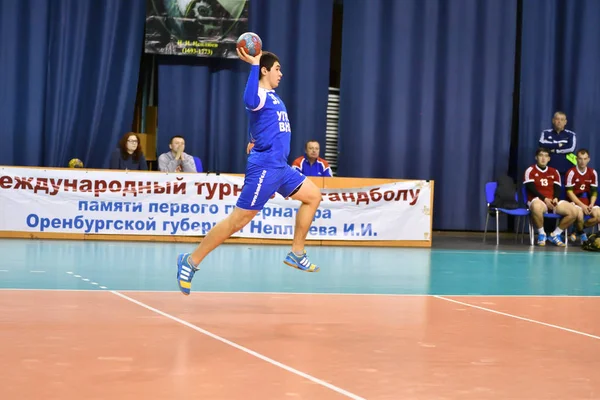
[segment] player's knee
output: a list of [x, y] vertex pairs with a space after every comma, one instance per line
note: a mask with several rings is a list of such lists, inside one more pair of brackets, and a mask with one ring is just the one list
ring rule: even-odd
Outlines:
[[237, 232], [246, 226], [253, 218], [256, 214], [255, 212], [243, 211], [236, 209], [238, 211], [231, 214], [229, 219], [230, 227], [230, 231]]
[[541, 202], [535, 201], [530, 206], [530, 211], [532, 215], [539, 216], [543, 215], [543, 213], [545, 210], [542, 204], [538, 204]]
[[561, 214], [565, 217], [563, 218], [565, 218], [569, 220], [574, 220], [577, 218], [577, 214], [572, 208], [568, 207], [568, 208], [560, 209], [562, 210], [558, 213]]
[[232, 221], [231, 228], [231, 229], [234, 233], [239, 231], [245, 227], [249, 221], [250, 220], [246, 220], [239, 219], [237, 220]]
[[319, 189], [316, 185], [313, 185], [309, 197], [309, 202], [314, 205], [318, 206], [321, 202], [322, 201], [322, 197], [321, 193]]
[[565, 214], [570, 217], [578, 220], [583, 218], [583, 213], [580, 209], [573, 205], [569, 205], [569, 207], [565, 208]]
[[313, 206], [318, 207], [322, 199], [322, 196], [319, 188], [311, 181], [307, 179], [303, 184], [301, 188], [302, 193], [300, 198], [303, 203], [312, 205]]
[[583, 221], [583, 210], [573, 205], [571, 205], [570, 209], [570, 213], [573, 218], [576, 219], [582, 219]]

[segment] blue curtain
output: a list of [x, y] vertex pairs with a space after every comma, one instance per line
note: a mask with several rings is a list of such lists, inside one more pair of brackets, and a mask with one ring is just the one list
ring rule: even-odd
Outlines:
[[[186, 139], [186, 152], [201, 157], [205, 170], [242, 173], [245, 167], [247, 136], [247, 120], [242, 99], [243, 92], [250, 66], [239, 60], [221, 60], [178, 56], [159, 59], [158, 118], [157, 152], [167, 152], [170, 136], [183, 135]], [[292, 138], [290, 160], [303, 154], [304, 142], [313, 138], [320, 141], [324, 150], [326, 122], [326, 113], [329, 79], [329, 67], [333, 0], [250, 0], [249, 30], [257, 33], [263, 41], [264, 49], [279, 55], [284, 76], [277, 91], [285, 102], [292, 126]]]
[[30, 166], [43, 165], [44, 141], [44, 112], [47, 63], [47, 41], [49, 2], [45, 0], [18, 1], [0, 0], [0, 37], [3, 38], [0, 48], [0, 139], [2, 143], [0, 147], [0, 165], [26, 165]]
[[111, 151], [115, 148], [120, 136], [131, 129], [142, 46], [145, 14], [145, 0], [122, 1], [118, 0], [59, 0], [50, 2], [46, 0], [0, 0], [0, 32], [3, 42], [0, 52], [0, 134], [3, 144], [0, 148], [0, 164], [8, 165], [49, 166], [65, 166], [71, 158], [80, 158], [87, 167], [103, 168], [108, 166]]
[[169, 141], [172, 136], [177, 135], [184, 136], [186, 143], [185, 152], [199, 157], [202, 161], [204, 171], [243, 172], [246, 154], [246, 118], [241, 101], [247, 75], [245, 63], [237, 60], [223, 60], [177, 56], [159, 58], [158, 77], [158, 121], [157, 150], [159, 154], [169, 151]]
[[455, 0], [451, 1], [411, 0], [344, 0], [340, 109], [339, 176], [380, 177], [435, 180], [434, 228], [453, 230], [482, 230], [485, 218], [484, 184], [498, 175], [507, 173], [510, 147], [516, 30], [516, 0]]
[[553, 113], [560, 109], [567, 114], [567, 129], [575, 131], [577, 135], [577, 148], [589, 148], [591, 160], [590, 166], [600, 169], [600, 139], [597, 131], [600, 126], [600, 69], [600, 37], [598, 29], [598, 21], [600, 14], [600, 2], [596, 0], [528, 0], [523, 2], [522, 32], [522, 48], [520, 90], [519, 157], [519, 176], [521, 180], [524, 169], [535, 162], [534, 157], [541, 131], [552, 127], [551, 121]]

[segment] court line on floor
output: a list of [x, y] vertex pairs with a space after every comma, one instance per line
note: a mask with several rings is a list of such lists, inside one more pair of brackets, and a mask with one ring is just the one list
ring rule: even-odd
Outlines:
[[514, 314], [507, 313], [484, 307], [475, 305], [457, 300], [442, 296], [435, 295], [431, 297], [433, 297], [445, 301], [473, 308], [508, 317], [552, 328], [588, 337], [595, 339], [600, 340], [600, 336], [598, 336], [568, 328], [561, 326], [548, 323], [524, 317], [519, 316]]
[[[430, 255], [441, 254], [465, 254], [488, 255], [503, 255], [512, 256], [514, 255], [531, 257], [532, 256], [539, 257], [543, 256], [545, 257], [550, 256], [555, 257], [559, 256], [573, 258], [573, 257], [592, 258], [597, 257], [594, 253], [589, 251], [569, 250], [562, 248], [558, 248], [550, 250], [542, 249], [536, 248], [519, 250], [498, 250], [486, 249], [476, 250], [446, 249], [424, 248], [430, 250]], [[403, 250], [407, 250], [410, 248], [400, 248]], [[573, 245], [574, 248], [577, 245]]]
[[103, 290], [109, 289], [105, 286], [101, 285], [98, 283], [80, 275], [70, 271], [68, 271], [65, 273], [73, 277], [80, 279], [85, 282], [89, 282], [92, 285], [98, 286], [101, 289], [105, 289]]
[[[467, 294], [457, 293], [435, 294], [406, 294], [384, 293], [344, 293], [334, 292], [330, 293], [324, 292], [269, 292], [247, 291], [195, 291], [192, 295], [214, 294], [243, 295], [251, 294], [262, 295], [302, 295], [307, 296], [311, 295], [320, 296], [336, 296], [397, 297], [434, 297], [438, 296], [443, 297], [464, 297], [469, 298], [473, 297], [480, 298], [529, 298], [533, 299], [538, 298], [600, 298], [600, 295], [570, 295], [566, 294], [548, 295], [527, 294], [517, 295], [509, 294], [505, 295], [499, 294]], [[35, 291], [58, 292], [98, 292], [107, 291], [106, 286], [99, 286], [104, 290], [92, 289], [46, 288], [0, 288], [0, 291]], [[122, 293], [181, 293], [177, 290], [115, 289]]]
[[[600, 295], [574, 295], [564, 294], [548, 295], [526, 294], [483, 294], [477, 293], [463, 294], [459, 293], [443, 294], [427, 294], [419, 293], [415, 294], [411, 293], [354, 293], [332, 292], [284, 292], [262, 291], [196, 291], [191, 295], [214, 294], [249, 294], [272, 295], [307, 295], [324, 296], [365, 296], [370, 297], [374, 296], [387, 297], [429, 297], [442, 296], [481, 297], [492, 298], [496, 297], [501, 298], [588, 298], [600, 298]], [[180, 290], [138, 290], [118, 289], [118, 291], [124, 293], [128, 292], [135, 293], [180, 293]]]
[[[214, 294], [224, 294], [233, 295], [237, 294], [278, 295], [302, 295], [307, 296], [311, 295], [320, 296], [339, 296], [394, 297], [424, 297], [447, 296], [498, 298], [600, 298], [600, 295], [578, 295], [560, 294], [552, 295], [520, 294], [516, 295], [510, 294], [505, 295], [501, 294], [481, 294], [477, 293], [465, 294], [458, 293], [444, 294], [412, 294], [408, 293], [404, 294], [398, 293], [366, 293], [316, 292], [290, 292], [250, 291], [196, 291], [191, 295]], [[119, 292], [126, 293], [180, 293], [180, 290], [137, 290], [119, 289]]]
[[201, 328], [184, 320], [150, 306], [142, 302], [132, 298], [115, 290], [110, 290], [111, 293], [137, 305], [162, 316], [185, 326], [241, 351], [287, 371], [302, 377], [354, 400], [366, 400], [366, 399], [315, 377], [286, 365], [247, 348]]

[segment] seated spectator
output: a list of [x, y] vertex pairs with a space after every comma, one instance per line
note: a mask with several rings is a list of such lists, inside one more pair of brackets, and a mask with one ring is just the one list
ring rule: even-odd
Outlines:
[[158, 167], [161, 172], [197, 172], [195, 160], [191, 155], [184, 153], [185, 145], [185, 139], [181, 136], [173, 136], [170, 141], [169, 147], [171, 151], [160, 155], [158, 159]]
[[[558, 246], [565, 246], [565, 244], [561, 239], [561, 235], [565, 229], [569, 227], [575, 220], [577, 215], [577, 210], [571, 203], [565, 200], [559, 200], [562, 186], [560, 175], [556, 169], [548, 166], [550, 159], [550, 153], [548, 149], [544, 148], [539, 148], [536, 152], [536, 163], [525, 170], [524, 179], [524, 183], [527, 195], [527, 202], [531, 215], [533, 226], [537, 230], [538, 236], [537, 245], [544, 246], [547, 240]], [[562, 216], [558, 226], [547, 238], [544, 228], [543, 221], [544, 217], [543, 214], [550, 212], [555, 213]]]
[[332, 175], [328, 162], [324, 159], [319, 157], [320, 147], [318, 142], [314, 140], [310, 140], [305, 145], [305, 155], [297, 158], [293, 163], [292, 167], [297, 169], [306, 176], [320, 176], [331, 177]]
[[[566, 191], [567, 197], [577, 209], [577, 218], [575, 223], [577, 231], [570, 234], [570, 240], [576, 243], [578, 235], [582, 243], [588, 240], [584, 228], [596, 225], [600, 219], [600, 208], [596, 203], [598, 192], [598, 174], [594, 169], [587, 166], [590, 160], [588, 150], [584, 149], [580, 149], [577, 153], [577, 165], [568, 170], [566, 176]], [[584, 222], [584, 215], [592, 217]]]
[[148, 170], [147, 162], [141, 148], [139, 137], [134, 133], [128, 132], [119, 140], [119, 147], [114, 150], [111, 156], [110, 165], [109, 169], [130, 170]]

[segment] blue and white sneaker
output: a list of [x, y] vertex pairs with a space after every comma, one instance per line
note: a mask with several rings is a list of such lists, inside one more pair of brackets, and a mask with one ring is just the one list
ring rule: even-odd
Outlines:
[[585, 234], [587, 233], [582, 233], [580, 236], [580, 242], [581, 244], [585, 243], [588, 239], [587, 235]]
[[561, 247], [565, 247], [566, 246], [564, 242], [561, 240], [561, 236], [559, 235], [553, 236], [555, 235], [550, 234], [548, 238], [549, 241], [557, 246]]
[[546, 234], [542, 233], [538, 233], [538, 235], [537, 244], [540, 246], [545, 246], [547, 238]]
[[305, 250], [302, 256], [297, 256], [292, 252], [288, 253], [288, 254], [284, 260], [284, 263], [287, 265], [300, 270], [308, 272], [317, 272], [321, 269], [316, 265], [311, 263], [308, 258]]
[[181, 292], [185, 295], [189, 295], [191, 290], [191, 282], [195, 273], [198, 269], [192, 266], [189, 260], [191, 253], [183, 253], [178, 256], [177, 263], [177, 279], [179, 288]]

